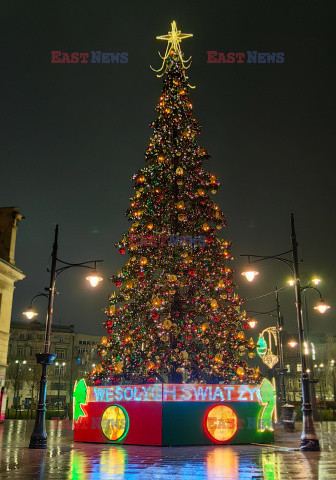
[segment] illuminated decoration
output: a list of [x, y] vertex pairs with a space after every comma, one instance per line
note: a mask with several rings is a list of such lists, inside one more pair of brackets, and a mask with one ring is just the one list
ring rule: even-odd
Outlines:
[[[105, 443], [114, 442], [138, 445], [208, 445], [212, 443], [269, 443], [274, 441], [272, 419], [274, 418], [275, 390], [273, 385], [265, 378], [261, 384], [236, 384], [232, 385], [214, 384], [172, 384], [120, 385], [96, 387], [86, 386], [84, 379], [76, 384], [74, 395], [74, 441]], [[178, 436], [175, 426], [179, 425]]]
[[321, 283], [321, 279], [317, 277], [315, 277], [312, 279], [312, 283], [315, 285], [319, 285]]
[[260, 334], [257, 344], [257, 352], [262, 359], [265, 354], [266, 354], [267, 348], [267, 344], [263, 336], [261, 335]]
[[295, 348], [298, 344], [297, 341], [293, 340], [290, 340], [288, 343], [288, 344], [291, 348]]
[[277, 337], [277, 327], [268, 327], [262, 331], [259, 337], [258, 344], [261, 346], [257, 348], [257, 352], [258, 352], [264, 364], [265, 364], [271, 369], [277, 364], [279, 360], [279, 356], [273, 353], [272, 349], [277, 347], [278, 342]]
[[237, 416], [233, 410], [229, 407], [225, 405], [217, 405], [210, 408], [206, 415], [205, 420], [205, 425], [206, 433], [209, 435], [210, 439], [220, 443], [230, 440], [236, 432], [238, 427], [238, 420]]
[[260, 431], [264, 431], [267, 429], [271, 431], [275, 430], [274, 429], [273, 424], [273, 419], [275, 410], [276, 402], [276, 393], [271, 383], [268, 379], [264, 378], [260, 386], [260, 394], [262, 398], [263, 410], [262, 408], [261, 414], [259, 418], [258, 427]]
[[182, 52], [180, 46], [181, 41], [185, 39], [193, 36], [193, 34], [184, 34], [179, 30], [177, 30], [177, 26], [175, 20], [171, 24], [172, 30], [166, 35], [157, 36], [156, 39], [160, 40], [164, 40], [168, 42], [164, 57], [159, 54], [163, 61], [161, 66], [157, 71], [151, 67], [154, 72], [159, 72], [163, 71], [162, 75], [158, 75], [158, 77], [162, 76], [165, 72], [165, 67], [166, 61], [172, 51], [177, 54], [180, 61], [184, 69], [189, 69], [190, 65], [191, 56], [188, 60], [184, 60]]
[[291, 286], [294, 286], [295, 282], [294, 279], [290, 279], [286, 282]]
[[84, 416], [87, 414], [82, 410], [82, 405], [85, 405], [86, 403], [88, 388], [84, 379], [79, 380], [81, 381], [75, 383], [74, 389], [73, 400], [73, 408], [74, 406], [73, 412], [74, 420], [77, 421], [80, 416]]
[[257, 275], [259, 275], [259, 272], [254, 270], [249, 270], [241, 273], [241, 275], [245, 276], [248, 281], [251, 282], [252, 282]]
[[158, 98], [155, 119], [150, 123], [151, 133], [148, 146], [145, 152], [145, 163], [132, 177], [134, 190], [126, 214], [130, 224], [115, 246], [125, 259], [121, 268], [111, 278], [117, 290], [109, 299], [105, 309], [106, 338], [96, 348], [101, 361], [88, 375], [88, 384], [95, 387], [128, 385], [125, 395], [135, 395], [134, 386], [167, 383], [203, 384], [211, 378], [214, 384], [255, 384], [261, 381], [260, 370], [248, 363], [255, 355], [256, 344], [243, 334], [250, 329], [243, 306], [243, 300], [238, 296], [232, 265], [231, 242], [219, 230], [226, 226], [225, 214], [213, 200], [212, 194], [219, 190], [220, 184], [216, 174], [207, 169], [208, 152], [200, 143], [201, 128], [194, 116], [186, 70], [187, 66], [181, 51], [181, 41], [192, 35], [180, 33], [174, 21], [170, 32], [158, 39], [169, 42], [163, 60], [161, 93]]
[[255, 328], [257, 324], [257, 321], [254, 319], [250, 319], [248, 322], [248, 324], [250, 327], [251, 328]]
[[101, 424], [101, 428], [103, 433], [108, 440], [115, 441], [121, 441], [127, 434], [129, 426], [129, 419], [127, 413], [125, 409], [119, 405], [110, 405], [104, 412], [102, 416]]

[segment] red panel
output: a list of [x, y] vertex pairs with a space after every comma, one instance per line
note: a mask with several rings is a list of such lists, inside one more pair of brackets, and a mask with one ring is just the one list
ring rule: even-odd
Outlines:
[[90, 403], [82, 408], [86, 411], [88, 416], [84, 417], [79, 417], [78, 422], [75, 423], [74, 437], [74, 441], [106, 443], [118, 443], [144, 445], [162, 445], [162, 402], [142, 402], [123, 401], [114, 403], [123, 407], [126, 411], [129, 417], [129, 431], [125, 438], [120, 442], [110, 442], [103, 434], [101, 430], [101, 420], [104, 410], [113, 404], [102, 402]]

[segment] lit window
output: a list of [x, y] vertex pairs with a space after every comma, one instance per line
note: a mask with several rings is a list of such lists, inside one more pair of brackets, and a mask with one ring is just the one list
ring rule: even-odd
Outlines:
[[301, 363], [298, 363], [297, 366], [297, 372], [302, 372], [302, 367]]
[[288, 373], [290, 373], [291, 369], [290, 368], [290, 364], [287, 364], [286, 367]]

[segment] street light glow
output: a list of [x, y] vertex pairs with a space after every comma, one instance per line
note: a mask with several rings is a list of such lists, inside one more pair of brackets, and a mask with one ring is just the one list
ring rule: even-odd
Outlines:
[[286, 282], [291, 286], [294, 286], [295, 282], [294, 279], [290, 279]]
[[259, 272], [254, 270], [248, 270], [241, 273], [241, 274], [246, 277], [246, 279], [250, 282], [252, 282], [257, 275], [259, 275]]
[[297, 342], [294, 340], [290, 340], [288, 343], [288, 344], [291, 348], [295, 348], [297, 346]]
[[250, 319], [248, 323], [250, 327], [251, 328], [255, 328], [256, 324], [257, 326], [257, 321], [254, 319]]
[[312, 283], [315, 285], [319, 285], [321, 283], [321, 279], [317, 277], [315, 277], [312, 279]]
[[34, 310], [32, 306], [30, 305], [24, 313], [23, 311], [23, 314], [26, 318], [30, 320], [39, 314]]
[[90, 275], [86, 277], [86, 281], [87, 279], [90, 283], [92, 287], [96, 287], [99, 283], [99, 282], [103, 281], [103, 277], [101, 276], [97, 270], [93, 270]]
[[316, 310], [320, 313], [323, 314], [329, 309], [332, 307], [322, 300], [313, 308]]

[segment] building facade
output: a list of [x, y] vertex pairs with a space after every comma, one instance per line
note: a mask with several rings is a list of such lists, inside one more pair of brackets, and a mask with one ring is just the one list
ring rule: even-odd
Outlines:
[[17, 207], [0, 208], [0, 388], [5, 384], [8, 347], [12, 309], [13, 295], [16, 282], [26, 277], [15, 265], [15, 253], [16, 237], [19, 221], [23, 218], [19, 212]]
[[[74, 332], [74, 325], [57, 325], [53, 324], [51, 338], [51, 352], [57, 355], [55, 362], [48, 368], [47, 399], [48, 409], [62, 409], [67, 408], [71, 400], [74, 383], [91, 370], [95, 364], [99, 362], [99, 357], [96, 352], [95, 345], [101, 341], [101, 337]], [[35, 321], [12, 322], [10, 336], [8, 354], [8, 369], [6, 382], [8, 397], [8, 407], [14, 407], [19, 406], [23, 408], [35, 407], [37, 399], [39, 383], [41, 372], [41, 367], [36, 361], [35, 354], [43, 351], [44, 345], [45, 324]]]

